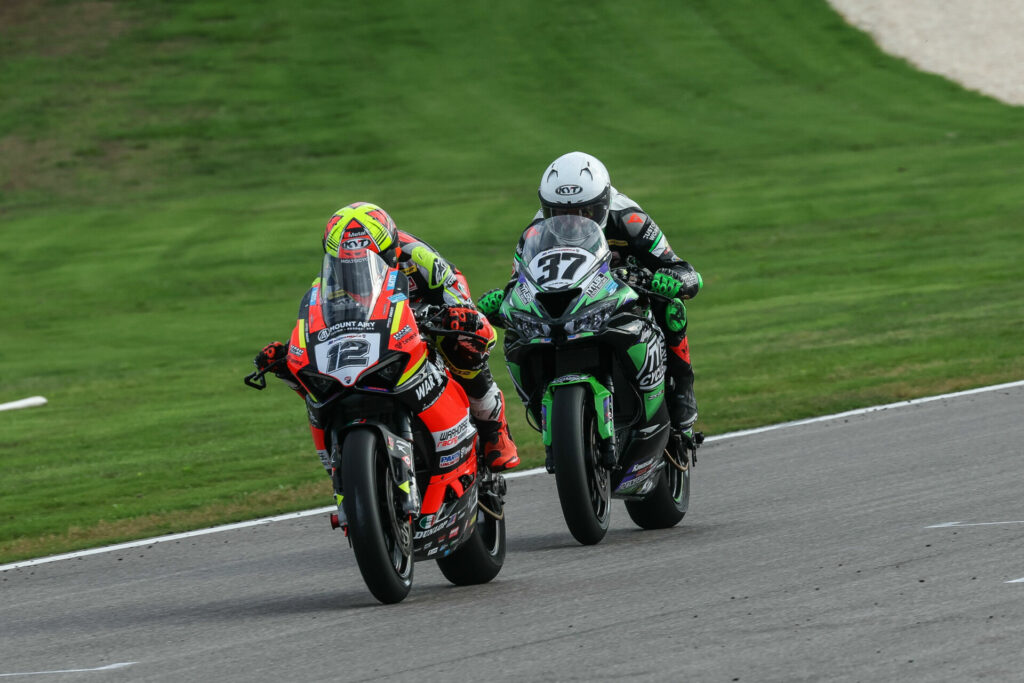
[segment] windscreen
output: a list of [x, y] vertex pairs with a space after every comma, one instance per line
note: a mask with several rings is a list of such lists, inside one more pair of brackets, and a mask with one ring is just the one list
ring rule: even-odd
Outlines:
[[580, 216], [554, 216], [528, 228], [524, 236], [522, 262], [527, 272], [537, 284], [547, 289], [554, 289], [571, 287], [589, 273], [599, 264], [611, 258], [609, 248], [601, 227], [591, 220]]
[[389, 268], [376, 253], [363, 249], [355, 251], [342, 251], [340, 256], [325, 254], [321, 272], [322, 310], [325, 322], [328, 326], [347, 321], [368, 321], [379, 294], [383, 288], [384, 278]]

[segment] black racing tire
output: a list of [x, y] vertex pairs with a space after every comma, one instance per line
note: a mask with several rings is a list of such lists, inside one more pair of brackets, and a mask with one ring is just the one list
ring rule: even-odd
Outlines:
[[673, 527], [682, 520], [688, 509], [690, 497], [690, 480], [692, 469], [689, 457], [684, 458], [685, 453], [676, 453], [672, 456], [679, 462], [687, 462], [682, 472], [666, 456], [663, 470], [655, 487], [644, 500], [626, 500], [625, 506], [629, 515], [635, 524], [644, 529], [661, 529]]
[[504, 514], [501, 506], [493, 504], [488, 500], [483, 503], [489, 508], [498, 507], [494, 511], [501, 519], [497, 519], [478, 506], [477, 519], [470, 538], [453, 553], [436, 561], [442, 574], [452, 583], [461, 586], [487, 583], [497, 576], [502, 567], [506, 552], [506, 532]]
[[363, 579], [373, 595], [382, 603], [391, 604], [402, 601], [408, 594], [412, 585], [414, 562], [412, 546], [413, 535], [411, 522], [403, 516], [395, 497], [395, 485], [388, 457], [380, 445], [378, 432], [368, 429], [354, 429], [345, 436], [342, 447], [342, 480], [344, 484], [343, 506], [348, 522], [348, 534]]
[[566, 385], [554, 388], [551, 416], [551, 448], [555, 466], [556, 483], [564, 518], [573, 537], [583, 545], [592, 545], [601, 541], [606, 534], [610, 523], [611, 502], [609, 473], [598, 464], [598, 431], [592, 402], [586, 388], [580, 385]]

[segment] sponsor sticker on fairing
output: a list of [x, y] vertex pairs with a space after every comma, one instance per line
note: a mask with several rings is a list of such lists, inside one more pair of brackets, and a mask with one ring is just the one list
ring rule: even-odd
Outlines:
[[444, 468], [450, 467], [455, 465], [458, 461], [461, 453], [453, 453], [447, 455], [441, 456], [439, 460], [439, 467]]
[[330, 338], [333, 334], [346, 330], [355, 330], [372, 329], [375, 324], [373, 321], [342, 321], [318, 332], [317, 336], [317, 340], [321, 342], [325, 341]]
[[532, 288], [525, 282], [522, 282], [515, 287], [515, 292], [523, 306], [527, 306], [534, 301], [534, 293]]
[[584, 297], [591, 300], [600, 290], [605, 281], [605, 276], [599, 272], [593, 275], [584, 291]]
[[[436, 372], [431, 372], [423, 375], [420, 382], [415, 389], [415, 394], [417, 401], [424, 401], [436, 391], [441, 388], [443, 375]], [[430, 401], [431, 405], [434, 402]]]
[[450, 448], [469, 435], [472, 429], [472, 424], [470, 418], [468, 408], [465, 417], [460, 420], [457, 424], [450, 428], [432, 433], [433, 438], [435, 442], [435, 449], [439, 451]]

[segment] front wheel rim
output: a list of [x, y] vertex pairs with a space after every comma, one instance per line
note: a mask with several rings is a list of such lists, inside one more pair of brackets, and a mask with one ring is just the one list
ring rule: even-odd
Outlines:
[[587, 480], [592, 508], [598, 520], [604, 521], [607, 517], [610, 509], [610, 483], [608, 471], [597, 462], [598, 452], [598, 441], [596, 431], [596, 424], [592, 415], [587, 412], [586, 425], [586, 431], [589, 441], [587, 451], [590, 465], [587, 472]]
[[383, 502], [381, 513], [390, 523], [390, 533], [385, 533], [385, 540], [392, 567], [398, 576], [405, 580], [410, 577], [412, 568], [412, 541], [411, 520], [405, 517], [399, 510], [395, 494], [395, 482], [390, 469], [385, 462], [383, 480], [384, 495], [379, 498]]

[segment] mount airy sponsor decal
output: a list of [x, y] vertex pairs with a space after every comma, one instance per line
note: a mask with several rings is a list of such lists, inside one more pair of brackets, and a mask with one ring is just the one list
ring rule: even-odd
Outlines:
[[370, 321], [344, 321], [322, 330], [317, 335], [317, 340], [321, 342], [325, 341], [331, 337], [334, 333], [344, 330], [349, 331], [354, 329], [359, 330], [371, 330], [374, 326], [374, 322]]

